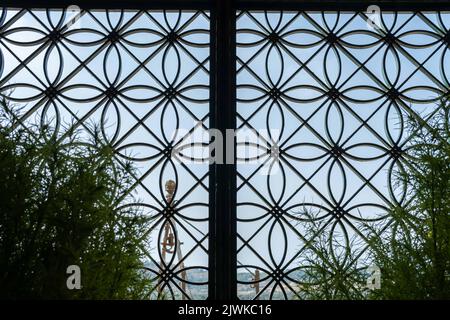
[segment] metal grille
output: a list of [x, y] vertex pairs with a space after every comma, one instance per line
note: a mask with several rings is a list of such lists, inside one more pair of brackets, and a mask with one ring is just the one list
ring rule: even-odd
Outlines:
[[[188, 166], [171, 158], [171, 150], [188, 137], [208, 128], [209, 110], [209, 13], [205, 11], [83, 10], [78, 12], [70, 8], [66, 10], [53, 9], [45, 10], [14, 9], [2, 10], [0, 46], [2, 71], [0, 77], [1, 93], [21, 107], [20, 124], [26, 127], [32, 124], [47, 125], [62, 140], [71, 129], [79, 129], [86, 140], [94, 133], [93, 125], [98, 125], [104, 141], [113, 147], [118, 164], [131, 160], [137, 169], [133, 191], [144, 212], [154, 220], [148, 233], [146, 269], [152, 273], [158, 294], [170, 299], [203, 298], [207, 297], [208, 243], [208, 165]], [[185, 129], [184, 137], [176, 134], [179, 128]]]
[[[373, 26], [365, 12], [284, 12], [240, 11], [237, 15], [237, 128], [242, 131], [250, 130], [273, 132], [266, 136], [260, 136], [254, 147], [264, 160], [257, 168], [244, 163], [239, 164], [237, 170], [238, 259], [242, 264], [237, 270], [252, 269], [259, 273], [257, 281], [239, 273], [241, 286], [238, 295], [243, 298], [294, 298], [298, 296], [302, 270], [309, 267], [305, 253], [317, 239], [325, 237], [330, 246], [327, 252], [334, 262], [329, 267], [330, 273], [343, 272], [353, 264], [363, 265], [368, 262], [365, 226], [383, 221], [388, 225], [390, 209], [405, 203], [405, 189], [393, 183], [393, 177], [405, 164], [410, 133], [404, 126], [409, 114], [427, 119], [438, 107], [435, 100], [449, 91], [450, 68], [449, 34], [449, 15], [444, 13], [398, 12], [383, 12], [378, 26]], [[312, 222], [320, 223], [321, 231], [306, 238], [305, 231]], [[275, 147], [278, 151], [275, 156], [271, 152]]]
[[[329, 239], [329, 253], [335, 261], [329, 272], [370, 263], [363, 225], [368, 224], [389, 225], [389, 208], [406, 204], [405, 191], [392, 183], [394, 174], [406, 165], [410, 136], [404, 124], [409, 114], [426, 119], [436, 111], [436, 98], [450, 90], [450, 14], [437, 11], [446, 6], [445, 1], [379, 2], [395, 11], [383, 11], [375, 23], [366, 12], [369, 1], [337, 1], [330, 3], [302, 0], [263, 1], [217, 0], [80, 1], [85, 8], [68, 7], [69, 2], [48, 0], [38, 3], [17, 0], [8, 3], [24, 8], [0, 10], [0, 94], [21, 107], [20, 125], [24, 127], [34, 124], [51, 127], [61, 140], [69, 128], [79, 129], [86, 140], [94, 134], [93, 125], [99, 125], [104, 141], [114, 147], [117, 165], [131, 160], [136, 166], [135, 183], [131, 191], [140, 202], [143, 212], [154, 219], [148, 235], [146, 267], [156, 286], [154, 298], [164, 296], [170, 299], [286, 299], [297, 298], [303, 269], [309, 267], [305, 255], [318, 238]], [[237, 164], [188, 164], [174, 160], [172, 150], [194, 148], [198, 160], [204, 160], [209, 141], [205, 131], [217, 127], [224, 135], [227, 128], [237, 128], [235, 146]], [[314, 222], [320, 222], [323, 229], [308, 239], [305, 231]], [[249, 144], [244, 138], [248, 129], [265, 132]], [[249, 163], [248, 151], [259, 158], [259, 164]], [[314, 221], [301, 214], [306, 211], [314, 213]]]

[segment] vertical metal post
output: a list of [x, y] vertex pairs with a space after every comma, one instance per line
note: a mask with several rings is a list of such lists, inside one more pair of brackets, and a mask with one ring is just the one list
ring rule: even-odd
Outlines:
[[[215, 300], [237, 299], [236, 270], [236, 166], [233, 160], [233, 164], [212, 164], [210, 170], [210, 233], [209, 246], [210, 254], [209, 258], [210, 274], [209, 298]], [[212, 87], [211, 94], [211, 127], [218, 129], [222, 132], [225, 141], [226, 129], [234, 129], [236, 125], [235, 117], [236, 105], [235, 78], [236, 70], [236, 32], [236, 14], [234, 0], [214, 0], [211, 15], [211, 83]], [[223, 158], [228, 159], [231, 151], [235, 159], [235, 150], [227, 150], [227, 145], [235, 149], [235, 143], [224, 143]]]

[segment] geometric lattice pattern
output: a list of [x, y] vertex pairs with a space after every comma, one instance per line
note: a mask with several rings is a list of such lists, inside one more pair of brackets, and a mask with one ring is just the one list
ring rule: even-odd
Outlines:
[[91, 10], [75, 12], [59, 9], [37, 10], [19, 9], [0, 9], [0, 82], [1, 94], [22, 108], [21, 124], [26, 127], [31, 124], [48, 125], [61, 140], [69, 128], [81, 130], [86, 139], [93, 133], [92, 125], [99, 125], [104, 140], [115, 149], [117, 162], [132, 161], [137, 168], [133, 190], [143, 209], [154, 221], [148, 232], [147, 270], [153, 274], [157, 293], [171, 299], [206, 298], [208, 278], [208, 165], [188, 166], [171, 158], [171, 150], [184, 138], [175, 134], [177, 129], [183, 128], [188, 136], [196, 130], [206, 130], [209, 124], [209, 13], [202, 11]]
[[[389, 209], [407, 201], [403, 187], [394, 185], [392, 176], [406, 164], [409, 135], [405, 122], [410, 114], [426, 118], [437, 110], [436, 99], [450, 91], [450, 17], [449, 13], [383, 12], [377, 28], [368, 22], [369, 17], [363, 12], [287, 12], [239, 11], [237, 17], [237, 129], [242, 130], [263, 130], [276, 132], [266, 137], [259, 137], [259, 143], [254, 145], [265, 162], [257, 167], [243, 163], [238, 165], [237, 197], [239, 281], [240, 285], [238, 296], [242, 298], [275, 299], [295, 298], [299, 291], [298, 282], [303, 268], [307, 266], [302, 254], [316, 237], [306, 239], [304, 230], [313, 222], [301, 213], [314, 212], [314, 220], [322, 222], [321, 236], [328, 237], [336, 269], [344, 270], [349, 264], [368, 264], [363, 224], [389, 223]], [[244, 273], [245, 268], [259, 273], [259, 277], [250, 279]], [[269, 151], [278, 149], [276, 158]]]
[[[370, 263], [364, 226], [368, 224], [388, 224], [390, 208], [403, 205], [408, 201], [403, 186], [393, 185], [393, 176], [407, 164], [410, 135], [405, 124], [408, 116], [419, 116], [426, 120], [437, 110], [436, 99], [450, 90], [450, 14], [437, 12], [383, 12], [376, 26], [367, 22], [369, 18], [364, 12], [237, 11], [236, 16], [237, 32], [236, 89], [237, 159], [237, 181], [237, 251], [238, 297], [242, 299], [296, 299], [303, 269], [308, 267], [305, 252], [318, 237], [328, 237], [336, 269], [342, 270], [352, 265], [363, 267]], [[79, 129], [88, 142], [94, 126], [98, 126], [104, 141], [113, 147], [118, 166], [130, 160], [136, 165], [135, 183], [130, 191], [137, 200], [128, 205], [137, 205], [154, 220], [148, 231], [146, 270], [151, 274], [156, 287], [155, 294], [171, 299], [203, 299], [208, 294], [208, 261], [210, 177], [208, 163], [191, 165], [173, 159], [172, 149], [188, 150], [193, 145], [201, 146], [198, 160], [204, 160], [209, 141], [204, 139], [214, 105], [211, 101], [210, 12], [200, 10], [83, 10], [74, 13], [63, 9], [9, 9], [0, 9], [0, 94], [21, 108], [19, 125], [26, 128], [31, 125], [49, 126], [59, 139], [64, 139], [68, 129]], [[248, 130], [265, 131], [250, 144], [240, 140], [240, 133]], [[320, 221], [323, 228], [310, 238], [305, 231], [313, 221]], [[246, 161], [252, 155], [258, 154], [259, 164]], [[303, 215], [305, 211], [314, 213], [313, 218]]]

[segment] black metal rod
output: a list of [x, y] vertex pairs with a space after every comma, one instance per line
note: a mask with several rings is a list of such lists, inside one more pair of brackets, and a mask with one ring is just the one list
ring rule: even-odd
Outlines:
[[72, 5], [76, 5], [84, 9], [162, 9], [167, 9], [180, 10], [184, 9], [201, 10], [205, 10], [210, 8], [213, 0], [144, 0], [112, 0], [44, 0], [40, 1], [22, 0], [2, 0], [1, 6], [6, 7], [35, 9], [42, 8], [66, 8]]
[[[348, 0], [337, 0], [333, 1], [327, 0], [233, 0], [235, 8], [245, 10], [318, 10], [338, 10], [342, 11], [349, 10], [363, 10], [370, 5], [379, 5], [382, 9], [389, 10], [406, 10], [421, 11], [450, 10], [450, 1], [446, 0]], [[2, 6], [8, 7], [31, 8], [65, 8], [71, 5], [77, 5], [85, 9], [189, 9], [206, 10], [219, 1], [226, 3], [230, 0], [130, 0], [126, 1], [122, 0], [117, 0], [113, 1], [109, 0], [44, 0], [40, 1], [22, 0], [2, 0]]]
[[342, 0], [329, 1], [331, 0], [237, 0], [237, 10], [288, 10], [335, 11], [364, 11], [371, 5], [378, 5], [382, 10], [391, 11], [429, 11], [450, 10], [450, 0], [438, 0], [434, 1], [424, 0]]
[[[210, 260], [210, 287], [209, 298], [215, 300], [228, 300], [237, 298], [236, 271], [236, 171], [236, 164], [213, 164], [210, 183], [211, 189], [211, 211]], [[213, 102], [211, 117], [211, 126], [220, 130], [225, 138], [227, 129], [234, 129], [236, 125], [236, 98], [235, 86], [236, 70], [235, 66], [236, 56], [236, 13], [234, 1], [217, 0], [211, 15], [211, 32], [212, 36], [211, 55], [212, 67], [211, 74]], [[228, 150], [224, 147], [224, 158], [225, 160], [231, 151], [235, 159], [235, 150]], [[232, 143], [233, 149], [236, 143]]]

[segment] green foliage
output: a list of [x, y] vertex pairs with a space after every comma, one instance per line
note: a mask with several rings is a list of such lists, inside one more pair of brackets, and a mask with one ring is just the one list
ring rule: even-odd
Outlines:
[[[65, 132], [66, 137], [61, 139], [52, 133], [51, 128], [21, 127], [14, 120], [17, 114], [4, 100], [1, 104], [0, 125], [0, 299], [135, 299], [148, 298], [151, 291], [150, 281], [143, 271], [142, 250], [149, 221], [142, 214], [127, 191], [132, 183], [131, 174], [134, 170], [129, 163], [119, 167], [113, 159], [112, 149], [103, 143], [98, 134], [88, 143], [82, 142], [79, 132]], [[81, 269], [82, 290], [68, 290], [66, 284], [68, 265], [78, 265]]]
[[303, 272], [303, 277], [297, 294], [302, 299], [450, 299], [450, 104], [448, 100], [443, 100], [438, 110], [425, 121], [419, 118], [410, 118], [407, 125], [411, 138], [406, 155], [406, 165], [399, 164], [400, 170], [395, 177], [397, 190], [404, 190], [405, 201], [391, 210], [389, 225], [384, 220], [378, 224], [364, 224], [361, 230], [366, 234], [370, 253], [365, 264], [377, 266], [381, 272], [381, 289], [367, 290], [368, 270], [358, 268], [354, 262], [360, 259], [351, 251], [358, 246], [350, 241], [346, 234], [340, 239], [331, 236], [325, 221], [306, 209], [298, 214], [305, 228], [303, 234], [305, 239], [309, 240], [302, 254], [305, 258], [300, 267]]
[[358, 267], [354, 260], [358, 259], [352, 249], [358, 247], [355, 238], [350, 238], [348, 234], [344, 232], [341, 236], [336, 236], [333, 232], [340, 228], [339, 222], [331, 222], [327, 219], [319, 216], [319, 213], [315, 213], [305, 208], [298, 216], [304, 228], [303, 233], [304, 238], [308, 241], [301, 255], [303, 258], [300, 269], [302, 274], [297, 294], [300, 299], [311, 300], [353, 300], [362, 299], [367, 295], [366, 284], [367, 274], [363, 268]]
[[373, 249], [376, 264], [380, 267], [382, 276], [381, 289], [374, 292], [371, 298], [386, 299], [450, 299], [450, 132], [449, 128], [450, 104], [447, 100], [443, 100], [438, 111], [432, 115], [427, 122], [414, 118], [410, 119], [408, 127], [412, 134], [411, 147], [407, 152], [409, 163], [398, 173], [397, 178], [398, 188], [404, 188], [406, 196], [406, 203], [392, 210], [392, 223], [384, 233], [380, 232], [381, 228], [369, 228], [372, 235], [370, 242]]

